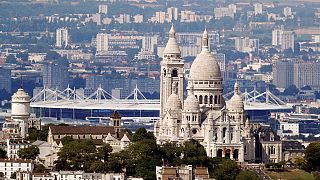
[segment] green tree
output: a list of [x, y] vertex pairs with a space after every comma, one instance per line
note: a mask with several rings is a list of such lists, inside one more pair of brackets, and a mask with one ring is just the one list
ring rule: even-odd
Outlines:
[[143, 140], [155, 140], [155, 138], [152, 132], [146, 132], [148, 131], [144, 128], [138, 128], [133, 135], [132, 140], [134, 142], [140, 141]]
[[106, 164], [99, 160], [92, 162], [88, 171], [89, 172], [100, 173], [104, 173], [108, 172], [108, 168]]
[[66, 136], [61, 139], [62, 145], [66, 145], [70, 143], [76, 141], [70, 136]]
[[39, 153], [39, 148], [36, 146], [30, 146], [30, 147], [22, 149], [19, 149], [17, 154], [18, 154], [19, 157], [23, 159], [35, 160], [37, 156], [38, 156], [40, 152]]
[[92, 141], [88, 140], [79, 140], [75, 141], [72, 141], [64, 145], [58, 153], [59, 158], [56, 162], [55, 160], [55, 166], [57, 170], [79, 170], [88, 171], [91, 166], [92, 162], [96, 159], [95, 155], [96, 153], [96, 149], [95, 145]]
[[2, 159], [7, 158], [7, 153], [4, 149], [0, 148], [0, 158]]
[[16, 58], [13, 54], [11, 54], [7, 56], [6, 59], [6, 63], [15, 64], [17, 63]]
[[[135, 174], [131, 174], [136, 176], [141, 177], [146, 180], [154, 180], [156, 177], [155, 170], [155, 166], [163, 165], [162, 164], [162, 160], [163, 154], [160, 149], [160, 147], [156, 144], [155, 140], [143, 140], [134, 143], [130, 145], [128, 149], [123, 153], [127, 153], [122, 157], [129, 156], [130, 160], [126, 162], [126, 167], [125, 167], [127, 171]], [[134, 169], [129, 169], [132, 168]]]
[[215, 167], [214, 174], [216, 179], [219, 180], [232, 180], [236, 179], [236, 178], [240, 171], [240, 169], [236, 162], [228, 159], [223, 159], [221, 164], [218, 165], [216, 169]]
[[204, 148], [198, 141], [191, 139], [191, 140], [184, 142], [182, 149], [183, 158], [182, 159], [182, 163], [185, 164], [196, 166], [206, 166], [208, 162], [208, 158], [206, 152]]
[[111, 153], [113, 150], [113, 148], [108, 144], [106, 144], [102, 146], [97, 149], [97, 153], [96, 155], [98, 159], [103, 161], [104, 162], [108, 162], [109, 156], [110, 158]]
[[310, 144], [309, 144], [306, 149], [305, 154], [305, 158], [307, 162], [308, 166], [311, 169], [309, 170], [314, 170], [319, 171], [320, 169], [320, 142], [314, 142]]
[[257, 174], [251, 171], [246, 170], [244, 171], [239, 171], [241, 172], [237, 175], [236, 180], [257, 180], [261, 179], [257, 176]]
[[288, 87], [284, 90], [283, 95], [293, 95], [293, 96], [298, 94], [299, 93], [299, 89], [294, 85], [292, 85]]
[[176, 143], [169, 142], [162, 145], [161, 148], [164, 154], [164, 163], [167, 165], [172, 166], [176, 166], [181, 164], [181, 160], [182, 148], [177, 145]]
[[44, 165], [40, 164], [36, 164], [34, 167], [33, 173], [45, 173], [46, 171], [46, 169]]

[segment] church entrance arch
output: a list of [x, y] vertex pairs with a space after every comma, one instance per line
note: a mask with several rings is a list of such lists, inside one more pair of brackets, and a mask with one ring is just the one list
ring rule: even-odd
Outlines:
[[222, 157], [223, 150], [222, 149], [218, 149], [217, 153], [217, 157]]
[[230, 149], [226, 149], [225, 152], [225, 157], [229, 159], [230, 159], [231, 151]]
[[236, 160], [237, 162], [239, 155], [239, 150], [237, 149], [236, 148], [233, 152], [233, 156], [234, 160]]

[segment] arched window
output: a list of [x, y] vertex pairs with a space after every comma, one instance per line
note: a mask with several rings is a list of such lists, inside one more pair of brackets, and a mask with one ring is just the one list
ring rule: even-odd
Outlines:
[[210, 104], [213, 104], [213, 96], [211, 94], [210, 99]]
[[208, 96], [206, 94], [204, 97], [204, 104], [208, 104]]
[[227, 129], [225, 126], [223, 129], [223, 138], [225, 138]]
[[221, 95], [219, 95], [218, 98], [218, 104], [221, 104]]
[[230, 139], [232, 142], [233, 138], [233, 128], [231, 128], [230, 131]]
[[177, 69], [173, 69], [172, 71], [172, 75], [170, 76], [174, 77], [178, 77], [178, 73]]
[[217, 104], [217, 95], [215, 95], [214, 98], [214, 104]]
[[199, 104], [202, 104], [203, 102], [203, 98], [201, 94], [199, 97]]

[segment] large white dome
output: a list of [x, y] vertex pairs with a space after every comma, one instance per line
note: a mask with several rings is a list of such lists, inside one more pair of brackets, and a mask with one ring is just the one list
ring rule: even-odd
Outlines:
[[209, 39], [208, 32], [205, 30], [203, 34], [202, 45], [202, 51], [197, 56], [193, 62], [190, 71], [190, 77], [188, 77], [192, 80], [209, 80], [214, 79], [221, 78], [221, 74], [219, 65], [212, 54], [210, 53], [209, 48]]
[[193, 80], [208, 80], [212, 79], [221, 78], [221, 73], [220, 68], [218, 63], [213, 56], [208, 50], [209, 49], [203, 49], [199, 55], [197, 56], [192, 64], [190, 71], [190, 76], [189, 78]]

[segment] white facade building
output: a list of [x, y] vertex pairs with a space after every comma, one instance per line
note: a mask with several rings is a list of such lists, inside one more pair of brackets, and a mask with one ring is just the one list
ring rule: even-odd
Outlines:
[[8, 179], [10, 179], [11, 176], [14, 172], [19, 171], [28, 171], [32, 172], [34, 167], [33, 163], [29, 160], [28, 161], [20, 160], [15, 160], [1, 159], [0, 162], [0, 172], [2, 172], [3, 173], [5, 178]]
[[263, 12], [263, 4], [257, 3], [258, 4], [254, 4], [254, 14], [256, 15], [264, 13]]
[[235, 48], [237, 51], [249, 53], [255, 52], [253, 53], [259, 53], [259, 39], [252, 39], [248, 37], [239, 37], [235, 39]]
[[290, 31], [286, 31], [282, 29], [276, 29], [272, 31], [272, 45], [276, 46], [280, 46], [282, 51], [291, 48], [293, 52], [294, 51], [294, 47], [295, 37], [294, 32]]
[[168, 13], [167, 20], [168, 22], [177, 21], [178, 19], [178, 8], [173, 7], [169, 7], [168, 9], [167, 7], [167, 15]]
[[60, 28], [56, 30], [56, 47], [60, 48], [64, 48], [68, 46], [69, 42], [68, 28], [67, 30], [67, 28]]
[[96, 50], [97, 54], [102, 54], [100, 53], [107, 52], [108, 50], [108, 34], [106, 33], [98, 33], [96, 38], [97, 42], [96, 41], [97, 45], [97, 46]]
[[155, 125], [154, 131], [158, 144], [163, 144], [167, 142], [173, 142], [182, 143], [190, 139], [198, 140], [205, 148], [208, 156], [213, 157], [228, 157], [242, 163], [245, 159], [245, 153], [248, 160], [254, 159], [253, 139], [250, 135], [250, 125], [245, 115], [244, 106], [242, 99], [238, 93], [238, 86], [236, 82], [235, 86], [234, 95], [228, 103], [225, 102], [223, 96], [223, 89], [221, 73], [219, 65], [209, 50], [209, 41], [207, 30], [203, 33], [202, 50], [193, 63], [190, 70], [190, 75], [187, 81], [188, 95], [186, 99], [183, 98], [184, 64], [181, 58], [181, 54], [180, 49], [175, 38], [175, 32], [172, 26], [169, 35], [169, 39], [166, 47], [164, 51], [164, 56], [161, 65], [160, 104], [160, 120]]
[[284, 122], [280, 122], [280, 129], [283, 136], [292, 136], [299, 135], [299, 123]]
[[98, 13], [99, 12], [101, 14], [107, 14], [108, 12], [108, 5], [99, 5]]
[[229, 17], [234, 18], [234, 7], [223, 7], [219, 8], [215, 8], [214, 10], [214, 13], [215, 19], [220, 19], [224, 17]]

